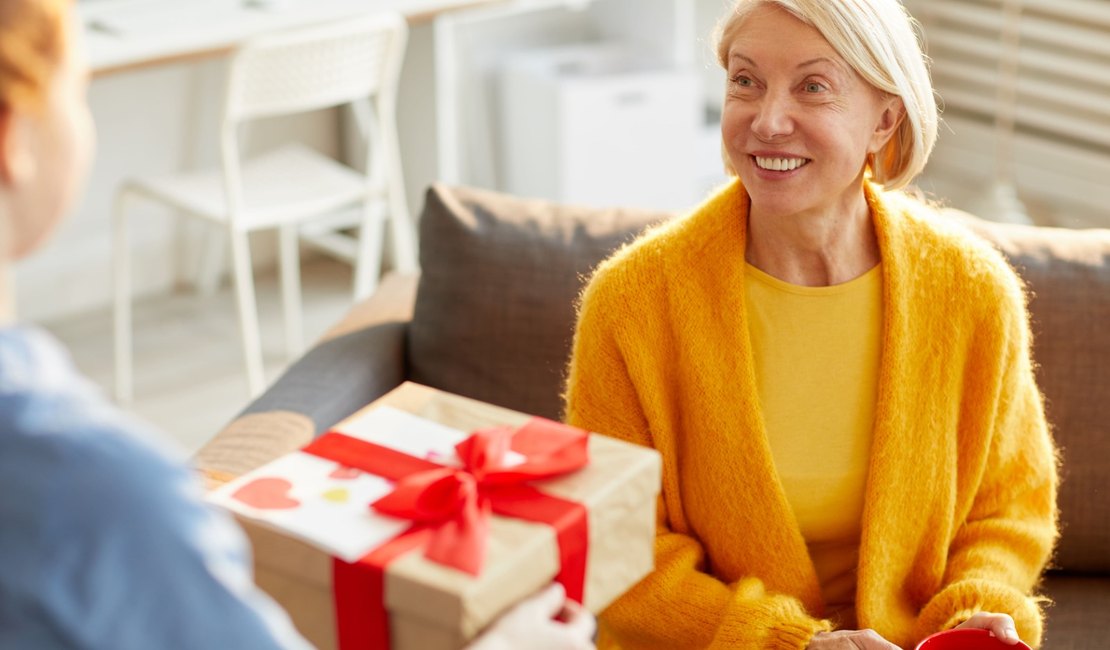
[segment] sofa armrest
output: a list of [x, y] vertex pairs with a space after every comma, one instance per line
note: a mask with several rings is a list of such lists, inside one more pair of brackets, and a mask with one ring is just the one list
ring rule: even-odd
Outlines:
[[196, 461], [210, 485], [221, 483], [303, 446], [331, 426], [403, 382], [406, 376], [405, 357], [406, 334], [412, 315], [418, 276], [391, 274], [385, 278], [374, 295], [354, 307], [298, 360], [197, 453]]

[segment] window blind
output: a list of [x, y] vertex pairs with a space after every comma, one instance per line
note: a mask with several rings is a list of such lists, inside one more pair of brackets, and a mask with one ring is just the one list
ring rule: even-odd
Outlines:
[[1110, 226], [1110, 70], [1110, 3], [1105, 0], [905, 0], [907, 8], [922, 24], [934, 82], [943, 107], [941, 139], [927, 174], [939, 187], [947, 187], [954, 203], [972, 193], [984, 183], [1003, 177], [1013, 181], [1020, 197], [1037, 209], [1030, 210], [1037, 221], [1070, 226]]

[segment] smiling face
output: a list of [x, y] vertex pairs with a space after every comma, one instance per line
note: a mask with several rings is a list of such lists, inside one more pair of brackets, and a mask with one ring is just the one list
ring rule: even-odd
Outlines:
[[863, 206], [862, 176], [868, 155], [880, 150], [890, 137], [902, 116], [901, 101], [876, 90], [850, 68], [815, 28], [775, 5], [767, 4], [753, 9], [734, 33], [727, 49], [727, 88], [722, 117], [722, 135], [726, 157], [751, 196], [753, 213], [776, 216], [841, 213]]

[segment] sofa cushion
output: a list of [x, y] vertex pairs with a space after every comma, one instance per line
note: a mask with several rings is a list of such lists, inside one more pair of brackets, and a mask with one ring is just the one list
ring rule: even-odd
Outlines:
[[968, 217], [962, 219], [970, 228], [999, 247], [1024, 279], [1031, 294], [1030, 308], [1038, 382], [1045, 396], [1047, 414], [1062, 455], [1062, 482], [1059, 500], [1063, 536], [1057, 550], [1054, 566], [1073, 571], [1095, 571], [1110, 573], [1110, 457], [1110, 267], [1110, 230], [1073, 230], [997, 224]]
[[650, 224], [671, 217], [670, 213], [615, 209], [589, 209], [516, 198], [488, 191], [433, 185], [428, 191], [420, 223], [422, 272], [407, 346], [411, 380], [528, 413], [558, 418], [562, 410], [561, 397], [563, 378], [572, 340], [577, 296], [594, 266]]
[[1074, 574], [1049, 573], [1042, 586], [1044, 593], [1055, 603], [1047, 609], [1048, 617], [1042, 650], [1091, 650], [1106, 647], [1106, 616], [1110, 609], [1110, 576]]

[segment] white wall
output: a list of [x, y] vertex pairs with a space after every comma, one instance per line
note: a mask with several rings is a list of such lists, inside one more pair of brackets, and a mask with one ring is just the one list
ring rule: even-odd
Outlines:
[[412, 27], [406, 56], [399, 95], [398, 127], [409, 209], [415, 218], [422, 208], [425, 190], [436, 178], [437, 163], [436, 148], [436, 105], [437, 99], [435, 90], [433, 29], [430, 22]]
[[724, 72], [717, 63], [713, 40], [713, 33], [718, 21], [727, 13], [729, 7], [733, 4], [733, 0], [698, 0], [695, 15], [696, 42], [695, 47], [696, 61], [702, 74], [702, 85], [706, 106], [719, 107], [723, 100], [725, 87], [725, 77]]

